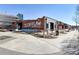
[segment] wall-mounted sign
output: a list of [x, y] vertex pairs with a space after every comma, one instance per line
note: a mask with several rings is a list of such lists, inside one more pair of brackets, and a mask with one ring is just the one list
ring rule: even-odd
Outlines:
[[36, 20], [28, 20], [22, 21], [22, 27], [25, 28], [30, 28], [35, 29], [44, 30], [44, 19], [42, 18], [40, 18]]

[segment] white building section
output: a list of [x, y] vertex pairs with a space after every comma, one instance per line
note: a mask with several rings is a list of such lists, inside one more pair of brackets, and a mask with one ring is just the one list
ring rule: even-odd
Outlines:
[[56, 30], [56, 20], [55, 20], [51, 18], [47, 17], [47, 18], [48, 30], [52, 31]]
[[12, 22], [19, 19], [18, 18], [17, 16], [8, 15], [4, 14], [0, 14], [0, 27], [5, 27], [11, 25], [12, 25]]

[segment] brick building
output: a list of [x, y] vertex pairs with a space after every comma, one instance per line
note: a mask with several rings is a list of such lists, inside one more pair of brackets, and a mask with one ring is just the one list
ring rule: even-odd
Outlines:
[[69, 26], [68, 24], [58, 21], [55, 19], [49, 17], [43, 16], [42, 18], [38, 18], [34, 20], [17, 20], [13, 22], [12, 26], [19, 29], [19, 30], [23, 30], [28, 31], [26, 30], [31, 31], [29, 30], [38, 31], [43, 31], [41, 30], [48, 31], [46, 30], [51, 31], [60, 30], [69, 29], [70, 24]]

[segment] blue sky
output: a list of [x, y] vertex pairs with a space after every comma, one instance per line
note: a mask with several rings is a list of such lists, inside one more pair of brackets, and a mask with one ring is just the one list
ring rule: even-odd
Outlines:
[[35, 19], [39, 17], [46, 16], [56, 19], [60, 21], [62, 21], [69, 24], [75, 24], [72, 20], [73, 15], [75, 14], [75, 10], [77, 5], [75, 4], [40, 4], [42, 5], [38, 4], [6, 4], [8, 5], [4, 4], [2, 5], [0, 5], [0, 13], [6, 13], [12, 15], [16, 15], [17, 13], [21, 13], [25, 16], [24, 17], [25, 20], [30, 19]]

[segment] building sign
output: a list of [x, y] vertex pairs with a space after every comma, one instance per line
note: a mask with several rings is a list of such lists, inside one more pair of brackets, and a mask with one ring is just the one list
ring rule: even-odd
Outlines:
[[24, 26], [25, 27], [40, 27], [41, 26], [41, 22], [36, 21], [34, 22], [25, 23]]
[[35, 29], [44, 30], [44, 19], [42, 18], [40, 18], [36, 20], [26, 20], [21, 23], [23, 23], [22, 26], [24, 28], [30, 28]]

